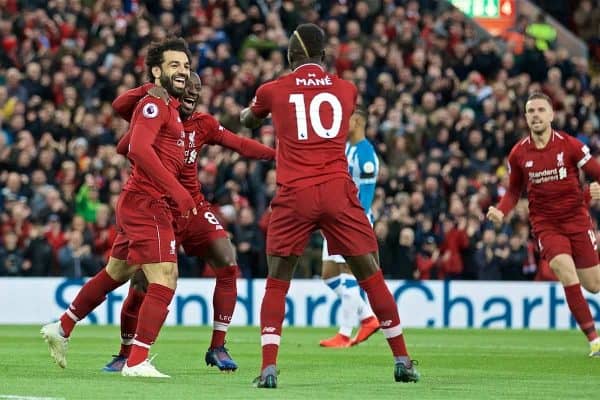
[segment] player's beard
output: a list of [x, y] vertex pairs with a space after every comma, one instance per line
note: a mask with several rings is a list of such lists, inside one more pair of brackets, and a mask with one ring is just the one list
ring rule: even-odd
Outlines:
[[[174, 74], [169, 76], [164, 73], [162, 73], [159, 79], [161, 86], [165, 88], [170, 95], [178, 99], [185, 91], [185, 87], [180, 89], [174, 86], [174, 77], [184, 76], [182, 75]], [[187, 81], [187, 77], [186, 78]]]
[[547, 130], [548, 126], [544, 124], [540, 125], [543, 127], [536, 129], [533, 127], [534, 123], [532, 123], [530, 127], [531, 132], [535, 135], [540, 136], [544, 134]]

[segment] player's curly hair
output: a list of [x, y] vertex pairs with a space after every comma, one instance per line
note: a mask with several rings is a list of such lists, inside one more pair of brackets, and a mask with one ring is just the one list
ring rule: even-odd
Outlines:
[[185, 40], [180, 37], [169, 37], [159, 42], [152, 42], [148, 48], [145, 62], [146, 64], [148, 77], [151, 82], [155, 80], [152, 74], [152, 68], [156, 66], [160, 67], [164, 60], [164, 52], [169, 51], [178, 51], [186, 53], [187, 57], [191, 60], [191, 53]]
[[325, 32], [318, 26], [312, 23], [300, 24], [290, 37], [289, 52], [289, 58], [290, 62], [305, 59], [319, 59], [322, 57], [325, 47]]

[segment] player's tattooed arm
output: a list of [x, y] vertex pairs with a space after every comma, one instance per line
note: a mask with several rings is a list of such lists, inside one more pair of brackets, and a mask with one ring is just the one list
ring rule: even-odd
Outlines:
[[263, 119], [256, 116], [254, 114], [250, 108], [251, 107], [246, 107], [248, 108], [243, 109], [240, 115], [240, 121], [242, 124], [244, 126], [251, 129], [255, 129], [261, 126], [263, 121]]

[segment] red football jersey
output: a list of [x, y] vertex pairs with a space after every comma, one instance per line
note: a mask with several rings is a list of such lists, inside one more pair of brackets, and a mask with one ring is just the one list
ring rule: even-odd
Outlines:
[[259, 86], [251, 107], [252, 113], [261, 119], [271, 114], [277, 139], [276, 163], [277, 169], [277, 183], [283, 186], [300, 188], [315, 185], [339, 177], [349, 177], [347, 160], [345, 156], [345, 146], [349, 125], [349, 119], [354, 110], [357, 96], [357, 89], [353, 84], [327, 72], [318, 64], [304, 64], [289, 74]]
[[161, 100], [146, 95], [136, 106], [132, 116], [129, 134], [130, 138], [128, 157], [134, 162], [132, 173], [124, 188], [126, 190], [148, 194], [154, 198], [171, 197], [177, 202], [190, 197], [177, 179], [184, 165], [184, 142], [185, 136], [178, 110], [179, 103], [173, 98], [168, 106]]
[[565, 133], [553, 131], [550, 139], [547, 145], [540, 149], [536, 148], [530, 136], [519, 141], [512, 149], [508, 159], [510, 179], [508, 191], [498, 206], [505, 214], [510, 212], [524, 188], [526, 188], [529, 202], [530, 219], [534, 232], [539, 232], [549, 226], [554, 227], [559, 226], [562, 231], [566, 233], [585, 231], [589, 229], [590, 217], [584, 201], [584, 195], [579, 178], [579, 169], [584, 167], [592, 158], [589, 148], [577, 139]]
[[202, 146], [206, 145], [219, 145], [233, 150], [245, 157], [256, 159], [272, 160], [274, 157], [274, 150], [256, 141], [243, 137], [238, 136], [225, 128], [211, 115], [203, 113], [193, 113], [188, 119], [184, 121], [184, 128], [186, 136], [185, 165], [180, 176], [180, 181], [193, 197], [196, 203], [203, 201], [204, 197], [200, 189], [200, 184], [198, 178], [198, 174], [197, 159]]

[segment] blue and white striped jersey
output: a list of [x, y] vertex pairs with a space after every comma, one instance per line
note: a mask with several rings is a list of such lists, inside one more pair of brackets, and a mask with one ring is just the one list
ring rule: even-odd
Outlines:
[[358, 189], [359, 200], [371, 223], [373, 223], [373, 216], [371, 208], [375, 193], [376, 182], [379, 170], [379, 162], [374, 147], [366, 138], [351, 146], [349, 142], [346, 143], [346, 155], [349, 167], [349, 172]]

